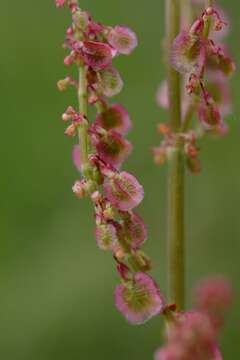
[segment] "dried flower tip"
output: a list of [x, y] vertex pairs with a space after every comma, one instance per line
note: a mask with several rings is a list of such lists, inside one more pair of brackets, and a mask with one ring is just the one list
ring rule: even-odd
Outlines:
[[124, 211], [128, 211], [139, 205], [143, 199], [144, 195], [144, 191], [142, 187], [134, 176], [126, 172], [122, 172], [118, 174], [114, 173], [106, 180], [104, 184], [104, 188], [106, 196], [111, 203], [118, 209]]
[[194, 72], [194, 70], [200, 70], [204, 62], [205, 56], [205, 52], [201, 37], [194, 32], [190, 32], [182, 31], [176, 38], [174, 41], [171, 52], [171, 59], [172, 65], [175, 69], [177, 71], [184, 74], [187, 73]]
[[132, 30], [125, 26], [115, 26], [109, 33], [107, 39], [110, 45], [118, 51], [118, 53], [128, 55], [133, 51], [138, 44], [137, 36], [136, 35]]
[[104, 95], [108, 97], [112, 97], [120, 93], [123, 87], [123, 82], [121, 77], [119, 73], [116, 69], [112, 68], [108, 68], [98, 73], [98, 90]]
[[163, 135], [167, 135], [171, 133], [171, 128], [168, 124], [164, 123], [161, 123], [157, 125], [157, 129], [159, 133]]
[[92, 139], [95, 146], [98, 154], [101, 159], [105, 162], [113, 166], [118, 168], [126, 159], [132, 151], [132, 146], [130, 142], [124, 139], [122, 135], [113, 130], [109, 130], [108, 132], [104, 131], [106, 133], [103, 135], [96, 135], [98, 136], [93, 135]]
[[117, 235], [116, 228], [110, 223], [102, 222], [98, 223], [97, 221], [96, 225], [95, 234], [97, 243], [100, 249], [105, 251], [112, 250], [113, 246], [116, 244], [117, 240]]
[[112, 129], [119, 133], [123, 135], [127, 133], [129, 130], [131, 126], [131, 122], [130, 117], [128, 112], [122, 105], [118, 104], [113, 104], [113, 105], [97, 115], [95, 122], [95, 124], [105, 129], [105, 130], [109, 130]]
[[70, 84], [70, 79], [69, 77], [65, 77], [67, 78], [58, 81], [57, 86], [59, 90], [59, 91], [63, 92], [62, 91], [68, 90], [67, 89]]
[[111, 48], [106, 44], [98, 42], [92, 41], [84, 41], [82, 51], [83, 49], [83, 56], [85, 61], [87, 65], [96, 71], [98, 71], [106, 68], [111, 65], [112, 59], [112, 55]]
[[115, 293], [115, 297], [116, 305], [118, 309], [130, 323], [136, 325], [141, 324], [147, 321], [154, 316], [162, 312], [164, 305], [164, 301], [159, 289], [156, 284], [151, 277], [146, 274], [142, 272], [137, 272], [139, 273], [134, 274], [133, 280], [123, 284], [117, 286]]
[[147, 238], [147, 229], [145, 224], [143, 220], [139, 215], [132, 211], [130, 212], [122, 212], [121, 215], [123, 222], [124, 230], [126, 235], [126, 239], [129, 244], [131, 248], [135, 250], [140, 248]]

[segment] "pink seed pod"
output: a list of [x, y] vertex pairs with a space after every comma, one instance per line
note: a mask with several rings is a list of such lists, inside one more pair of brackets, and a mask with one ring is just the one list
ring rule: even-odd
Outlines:
[[152, 278], [148, 275], [142, 272], [134, 273], [133, 279], [128, 281], [123, 284], [117, 286], [115, 293], [115, 299], [116, 307], [131, 324], [136, 325], [143, 324], [151, 318], [159, 314], [163, 311], [164, 305], [164, 300], [162, 296], [158, 287]]
[[206, 78], [207, 80], [205, 85], [207, 90], [209, 94], [210, 93], [213, 99], [219, 108], [220, 113], [224, 116], [231, 114], [232, 110], [232, 102], [229, 83], [226, 79], [222, 72], [218, 70], [219, 71], [212, 70], [208, 70], [206, 74]]
[[140, 248], [147, 238], [147, 229], [145, 224], [142, 218], [136, 213], [132, 211], [130, 212], [121, 212], [121, 216], [123, 221], [124, 230], [126, 235], [126, 238], [132, 249], [136, 250]]
[[138, 43], [137, 37], [136, 35], [132, 30], [125, 26], [117, 26], [112, 29], [108, 35], [107, 39], [110, 45], [117, 50], [118, 53], [128, 55], [137, 47]]
[[114, 104], [96, 116], [95, 124], [105, 129], [105, 130], [109, 130], [112, 129], [121, 134], [124, 135], [130, 130], [131, 126], [131, 122], [129, 114], [127, 110], [120, 104]]
[[232, 302], [233, 297], [233, 293], [232, 288], [229, 282], [225, 278], [221, 277], [213, 277], [205, 280], [201, 282], [195, 291], [195, 299], [196, 307], [201, 311], [207, 314], [211, 320], [214, 327], [217, 331], [223, 325], [225, 312], [230, 306]]
[[120, 93], [123, 87], [123, 81], [119, 73], [116, 69], [111, 67], [111, 68], [106, 69], [98, 73], [98, 82], [97, 86], [100, 93], [101, 93], [107, 97], [112, 97]]
[[111, 49], [107, 44], [93, 41], [84, 41], [82, 50], [83, 52], [83, 56], [84, 60], [88, 66], [97, 71], [104, 69], [111, 65], [112, 59], [112, 54]]
[[200, 103], [198, 113], [199, 119], [201, 123], [206, 130], [210, 130], [214, 128], [217, 128], [222, 122], [221, 116], [218, 108], [216, 104], [213, 99], [209, 96], [207, 102], [203, 101]]
[[229, 76], [233, 74], [236, 70], [236, 65], [232, 59], [224, 49], [215, 45], [211, 40], [207, 48], [207, 52], [206, 63], [208, 68], [211, 69], [216, 70], [220, 70], [225, 76]]
[[124, 211], [128, 211], [139, 205], [143, 199], [144, 195], [144, 191], [142, 187], [134, 176], [126, 172], [114, 173], [110, 171], [110, 176], [105, 180], [104, 185], [104, 189], [106, 196], [113, 206], [120, 210]]
[[81, 161], [80, 146], [78, 145], [74, 145], [73, 148], [72, 155], [72, 159], [74, 164], [76, 168], [80, 173], [81, 169]]
[[171, 51], [171, 62], [174, 69], [179, 72], [183, 74], [190, 73], [195, 71], [199, 72], [204, 64], [205, 58], [205, 48], [201, 36], [198, 35], [191, 32], [181, 31], [174, 41]]
[[102, 250], [106, 251], [110, 251], [111, 250], [116, 246], [117, 242], [117, 235], [116, 228], [111, 223], [103, 222], [98, 222], [97, 220], [95, 231], [95, 235], [98, 247]]
[[129, 155], [132, 150], [132, 146], [130, 142], [124, 139], [122, 135], [113, 130], [109, 130], [107, 133], [104, 129], [104, 135], [98, 134], [92, 136], [92, 141], [96, 148], [98, 154], [101, 159], [108, 164], [114, 167], [119, 168]]

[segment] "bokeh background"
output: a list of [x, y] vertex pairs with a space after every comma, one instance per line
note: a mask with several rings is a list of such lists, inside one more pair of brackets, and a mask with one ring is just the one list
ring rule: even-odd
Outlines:
[[[156, 318], [144, 326], [130, 327], [114, 307], [113, 294], [117, 278], [111, 257], [97, 249], [93, 235], [93, 219], [91, 206], [87, 200], [79, 201], [71, 194], [71, 186], [78, 175], [71, 162], [72, 141], [63, 135], [64, 127], [59, 117], [67, 105], [75, 103], [74, 91], [62, 94], [56, 90], [56, 81], [67, 74], [62, 62], [64, 52], [61, 47], [64, 31], [69, 22], [68, 10], [56, 11], [53, 0], [35, 1], [29, 0], [19, 1], [1, 1], [0, 7], [1, 53], [0, 57], [1, 147], [1, 186], [0, 309], [0, 357], [5, 360], [64, 360], [87, 359], [112, 360], [151, 359], [154, 351], [161, 344], [162, 320]], [[125, 81], [125, 88], [116, 100], [123, 102], [129, 110], [135, 126], [129, 136], [134, 145], [134, 150], [125, 167], [138, 176], [146, 191], [145, 199], [139, 210], [149, 226], [149, 239], [144, 249], [153, 257], [154, 273], [162, 289], [166, 289], [165, 227], [166, 169], [153, 166], [150, 149], [160, 141], [155, 129], [158, 121], [165, 119], [166, 114], [155, 105], [155, 93], [158, 83], [165, 77], [160, 44], [163, 36], [164, 18], [163, 0], [139, 1], [81, 0], [82, 6], [90, 10], [96, 19], [109, 24], [127, 23], [138, 33], [140, 45], [131, 57], [121, 57], [115, 61]], [[221, 140], [204, 140], [201, 145], [202, 151], [203, 170], [201, 175], [187, 178], [186, 210], [187, 214], [187, 282], [189, 305], [191, 297], [191, 289], [198, 280], [208, 274], [223, 273], [232, 280], [235, 290], [235, 303], [230, 313], [221, 342], [225, 360], [240, 359], [239, 337], [240, 301], [239, 269], [240, 237], [239, 209], [240, 205], [240, 128], [239, 71], [232, 81], [235, 111], [228, 119], [231, 130], [228, 136]], [[240, 59], [239, 44], [239, 3], [235, 0], [220, 1], [232, 19], [232, 30], [229, 43], [238, 64]]]

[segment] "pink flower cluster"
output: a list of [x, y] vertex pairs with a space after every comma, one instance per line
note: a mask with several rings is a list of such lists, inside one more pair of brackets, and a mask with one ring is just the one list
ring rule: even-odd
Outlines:
[[[227, 18], [222, 9], [210, 7], [202, 11], [201, 17], [196, 17], [190, 29], [186, 30], [185, 22], [183, 21], [183, 29], [176, 38], [173, 44], [171, 52], [171, 60], [173, 68], [183, 75], [182, 104], [182, 124], [179, 130], [179, 136], [171, 134], [171, 130], [166, 134], [164, 134], [164, 139], [160, 146], [153, 149], [154, 157], [156, 164], [161, 164], [166, 160], [171, 149], [179, 139], [183, 145], [187, 165], [192, 173], [198, 173], [200, 170], [200, 162], [198, 156], [198, 148], [196, 145], [197, 138], [205, 133], [212, 133], [218, 135], [223, 135], [227, 132], [228, 128], [223, 118], [232, 112], [231, 100], [231, 96], [229, 87], [228, 78], [235, 70], [235, 65], [229, 54], [226, 44], [223, 42], [227, 32], [228, 25]], [[157, 100], [160, 106], [164, 108], [168, 108], [168, 89], [165, 81], [161, 84], [157, 94]], [[200, 1], [193, 1], [193, 13], [196, 13], [196, 9], [199, 11], [204, 2]], [[198, 120], [193, 126], [190, 125], [195, 113]], [[192, 136], [193, 142], [189, 145], [189, 136]]]
[[169, 323], [167, 337], [167, 344], [155, 353], [155, 360], [221, 360], [223, 359], [218, 346], [218, 342], [219, 332], [223, 324], [223, 320], [225, 313], [231, 302], [232, 298], [232, 291], [228, 282], [221, 278], [213, 278], [204, 281], [196, 290], [195, 309], [191, 312], [170, 314], [169, 319]]
[[117, 286], [115, 295], [116, 305], [119, 310], [127, 320], [134, 324], [140, 324], [163, 311], [164, 302], [157, 285], [146, 272], [150, 269], [150, 259], [140, 250], [147, 237], [147, 231], [143, 219], [135, 212], [135, 208], [140, 204], [144, 196], [143, 188], [135, 177], [129, 173], [121, 170], [121, 166], [131, 152], [132, 146], [125, 136], [132, 126], [128, 111], [120, 104], [109, 104], [107, 99], [112, 97], [120, 92], [123, 86], [123, 82], [119, 73], [112, 65], [113, 58], [120, 54], [129, 55], [137, 45], [137, 38], [134, 32], [125, 26], [106, 26], [94, 21], [88, 13], [80, 9], [76, 0], [61, 1], [56, 0], [57, 7], [68, 5], [72, 14], [72, 25], [67, 29], [64, 47], [70, 50], [64, 61], [65, 65], [75, 64], [79, 68], [84, 66], [85, 74], [85, 79], [75, 80], [68, 76], [58, 82], [58, 87], [61, 92], [71, 85], [77, 87], [78, 93], [82, 91], [82, 81], [86, 82], [85, 97], [88, 104], [98, 109], [93, 123], [83, 111], [77, 111], [70, 105], [61, 117], [64, 121], [70, 123], [64, 133], [69, 136], [79, 135], [82, 128], [87, 129], [87, 141], [88, 146], [87, 163], [82, 161], [81, 147], [82, 139], [80, 135], [80, 144], [73, 147], [73, 161], [82, 177], [73, 184], [73, 191], [78, 198], [89, 196], [94, 206], [95, 222], [95, 237], [99, 248], [112, 253], [122, 284]]

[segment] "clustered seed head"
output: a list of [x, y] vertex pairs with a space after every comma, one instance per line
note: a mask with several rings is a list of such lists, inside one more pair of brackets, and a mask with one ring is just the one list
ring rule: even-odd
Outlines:
[[[181, 139], [185, 138], [187, 142], [182, 142], [184, 150], [187, 168], [193, 173], [199, 173], [201, 169], [196, 143], [197, 138], [207, 133], [223, 136], [227, 133], [228, 127], [224, 120], [232, 111], [231, 97], [228, 79], [231, 74], [235, 71], [235, 65], [223, 40], [227, 34], [229, 22], [223, 10], [218, 7], [209, 7], [204, 10], [199, 18], [201, 7], [205, 5], [203, 0], [192, 0], [194, 19], [192, 26], [188, 29], [186, 27], [184, 17], [182, 23], [182, 29], [174, 41], [171, 51], [171, 64], [173, 68], [183, 76], [182, 101], [181, 107], [182, 113], [182, 125], [179, 130]], [[165, 134], [161, 132], [164, 138], [159, 147], [154, 148], [153, 151], [155, 162], [160, 165], [164, 163], [168, 158], [171, 148], [176, 144], [176, 134], [169, 133]], [[169, 107], [168, 94], [168, 87], [166, 81], [162, 82], [157, 93], [157, 101], [160, 106], [166, 109]], [[189, 127], [195, 135], [194, 145], [192, 142], [189, 150]], [[190, 125], [191, 120], [195, 113], [198, 120], [192, 127]]]
[[222, 356], [219, 349], [218, 341], [220, 330], [222, 329], [224, 316], [232, 300], [232, 290], [230, 285], [226, 280], [221, 277], [207, 279], [201, 282], [195, 291], [195, 307], [192, 312], [176, 313], [172, 313], [168, 327], [168, 331], [166, 335], [167, 339], [167, 344], [157, 351], [155, 355], [155, 360], [222, 360]]
[[147, 230], [143, 219], [135, 212], [135, 208], [142, 202], [144, 195], [143, 187], [133, 175], [121, 170], [122, 165], [132, 151], [132, 145], [125, 137], [131, 127], [131, 121], [128, 111], [120, 104], [109, 104], [108, 99], [118, 94], [123, 89], [123, 81], [118, 71], [114, 68], [112, 63], [114, 58], [119, 55], [129, 55], [137, 45], [137, 38], [134, 32], [124, 25], [112, 27], [104, 25], [94, 21], [89, 13], [81, 10], [77, 0], [56, 0], [56, 7], [68, 6], [72, 15], [72, 25], [67, 29], [64, 47], [70, 51], [63, 61], [66, 66], [74, 65], [85, 70], [85, 79], [75, 80], [71, 76], [67, 76], [57, 84], [60, 91], [64, 91], [70, 86], [74, 86], [81, 95], [82, 87], [82, 81], [86, 81], [86, 102], [97, 109], [95, 119], [92, 123], [87, 115], [81, 108], [77, 110], [70, 105], [61, 117], [63, 121], [69, 124], [64, 134], [73, 137], [80, 134], [82, 128], [87, 129], [87, 141], [89, 145], [87, 163], [82, 161], [81, 136], [79, 145], [74, 145], [72, 155], [74, 164], [81, 175], [79, 180], [74, 183], [72, 189], [77, 198], [90, 197], [94, 207], [95, 223], [95, 236], [98, 247], [102, 250], [110, 252], [115, 260], [121, 283], [117, 286], [115, 296], [116, 306], [128, 321], [133, 324], [140, 324], [163, 311], [164, 301], [157, 285], [146, 272], [150, 270], [150, 260], [141, 249], [147, 238]]

